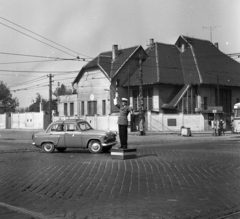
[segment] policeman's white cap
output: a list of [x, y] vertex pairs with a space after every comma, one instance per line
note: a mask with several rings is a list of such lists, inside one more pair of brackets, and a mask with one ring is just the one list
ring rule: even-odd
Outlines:
[[128, 102], [128, 99], [126, 98], [122, 98], [122, 101], [127, 102]]

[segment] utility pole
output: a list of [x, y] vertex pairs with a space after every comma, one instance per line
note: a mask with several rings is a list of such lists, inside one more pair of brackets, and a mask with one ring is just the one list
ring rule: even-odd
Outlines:
[[219, 86], [219, 76], [217, 76], [217, 103], [216, 103], [218, 107], [220, 104], [220, 99]]
[[48, 74], [49, 80], [49, 123], [53, 122], [52, 121], [52, 110], [51, 106], [52, 102], [52, 83], [53, 83], [52, 79], [53, 75], [51, 73], [49, 76]]
[[139, 127], [140, 135], [145, 135], [145, 131], [144, 122], [145, 118], [144, 117], [144, 109], [143, 92], [143, 84], [142, 67], [142, 58], [140, 53], [139, 58], [139, 78], [140, 82], [139, 89], [139, 107], [140, 115], [139, 119], [140, 119], [139, 123]]
[[210, 30], [210, 39], [212, 43], [212, 30], [216, 29], [217, 28], [221, 26], [216, 26], [204, 27], [203, 25], [203, 29], [207, 29]]

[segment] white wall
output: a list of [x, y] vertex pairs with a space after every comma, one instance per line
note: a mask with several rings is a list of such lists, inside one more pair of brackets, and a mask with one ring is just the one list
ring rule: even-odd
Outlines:
[[64, 116], [64, 103], [67, 103], [67, 112], [69, 117], [70, 115], [70, 103], [74, 103], [74, 115], [77, 115], [78, 113], [77, 96], [77, 94], [75, 94], [71, 95], [59, 96], [58, 101], [59, 101], [58, 104], [58, 108], [59, 116]]
[[[179, 131], [181, 127], [182, 126], [190, 128], [193, 131], [204, 131], [204, 116], [201, 114], [192, 115], [180, 114], [160, 114], [162, 113], [157, 114], [153, 114], [149, 111], [147, 114], [146, 122], [146, 126], [145, 126], [148, 131]], [[168, 124], [169, 119], [172, 119], [176, 121], [176, 125], [172, 126]]]
[[[80, 80], [77, 86], [78, 88], [78, 99], [79, 107], [83, 100], [84, 104], [84, 115], [88, 115], [88, 110], [87, 105], [88, 101], [97, 101], [97, 114], [99, 115], [103, 115], [102, 108], [102, 101], [105, 100], [106, 102], [106, 114], [107, 116], [110, 112], [110, 82], [106, 77], [99, 69], [95, 70], [86, 71]], [[81, 107], [80, 108], [78, 112], [81, 114], [77, 114], [82, 116]]]
[[[166, 132], [166, 131], [173, 132], [180, 132], [181, 125], [182, 126], [192, 129], [190, 130], [192, 131], [204, 131], [204, 118], [202, 114], [191, 115], [175, 114], [164, 114], [160, 113], [158, 114], [154, 114], [150, 112], [148, 112], [146, 116], [145, 123], [145, 128], [147, 131]], [[83, 119], [89, 122], [91, 126], [95, 129], [101, 130], [105, 130], [118, 131], [118, 124], [117, 126], [118, 115], [114, 115], [100, 116], [96, 115], [94, 116], [88, 116], [80, 117]], [[168, 124], [168, 120], [171, 119], [175, 119], [176, 121], [176, 126], [169, 126]], [[62, 120], [70, 118], [75, 118], [73, 117], [54, 117], [54, 121], [59, 120], [57, 119], [62, 119]]]
[[0, 129], [5, 129], [6, 127], [6, 114], [0, 114]]
[[11, 128], [14, 129], [44, 129], [44, 113], [42, 112], [30, 112], [26, 113], [12, 113], [11, 116]]

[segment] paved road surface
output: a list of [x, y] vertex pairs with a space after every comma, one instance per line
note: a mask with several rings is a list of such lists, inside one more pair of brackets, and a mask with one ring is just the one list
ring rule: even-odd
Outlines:
[[[186, 138], [175, 135], [152, 136], [130, 136], [131, 147], [137, 147], [138, 153], [137, 159], [121, 161], [111, 159], [110, 154], [91, 154], [85, 150], [68, 150], [64, 153], [47, 154], [30, 146], [25, 138], [19, 143], [15, 140], [0, 140], [0, 218], [8, 218], [9, 214], [17, 218], [59, 218], [63, 219], [92, 218], [160, 218], [164, 219], [181, 218], [217, 218], [229, 214], [229, 218], [236, 219], [240, 210], [240, 148], [237, 136], [229, 136], [214, 137], [209, 135], [194, 136], [190, 138]], [[8, 213], [1, 213], [8, 209]], [[20, 217], [17, 212], [21, 213]]]

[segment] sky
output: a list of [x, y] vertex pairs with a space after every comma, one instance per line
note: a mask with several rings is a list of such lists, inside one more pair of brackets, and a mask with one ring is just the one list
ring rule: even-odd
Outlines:
[[118, 0], [36, 0], [32, 1], [26, 0], [0, 0], [0, 80], [7, 84], [13, 96], [18, 98], [21, 107], [28, 107], [36, 97], [38, 92], [44, 99], [49, 99], [49, 74], [54, 75], [53, 92], [57, 87], [59, 83], [71, 88], [71, 83], [77, 75], [81, 68], [100, 53], [112, 50], [112, 45], [117, 44], [121, 49], [139, 45], [146, 48], [151, 38], [156, 42], [175, 44], [179, 36], [183, 35], [210, 41], [212, 32], [212, 43], [218, 42], [220, 51], [227, 54], [240, 53], [240, 30], [239, 26], [240, 16], [240, 0], [234, 0]]

